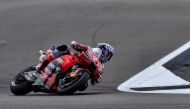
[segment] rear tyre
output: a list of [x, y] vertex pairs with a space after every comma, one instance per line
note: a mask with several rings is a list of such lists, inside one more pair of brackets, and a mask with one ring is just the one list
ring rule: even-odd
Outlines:
[[81, 71], [78, 73], [81, 73], [81, 75], [77, 76], [74, 80], [69, 83], [69, 85], [64, 85], [63, 83], [63, 86], [58, 86], [57, 91], [59, 92], [57, 93], [63, 95], [72, 94], [77, 91], [86, 84], [87, 84], [88, 81], [90, 77], [90, 74], [86, 71]]
[[12, 81], [10, 87], [11, 92], [16, 95], [24, 95], [32, 91], [32, 82], [26, 80], [24, 76], [24, 74], [31, 71], [35, 71], [37, 69], [33, 66], [32, 66], [30, 67], [29, 67], [25, 69], [15, 76], [15, 77]]

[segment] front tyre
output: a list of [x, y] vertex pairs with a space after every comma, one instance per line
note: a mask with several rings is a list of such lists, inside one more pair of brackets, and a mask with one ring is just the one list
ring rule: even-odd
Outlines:
[[80, 75], [79, 75], [75, 78], [74, 79], [68, 78], [66, 77], [62, 79], [72, 79], [70, 80], [65, 80], [65, 84], [64, 82], [61, 86], [60, 83], [57, 89], [59, 95], [60, 94], [64, 95], [68, 94], [71, 94], [77, 91], [86, 84], [87, 84], [90, 77], [90, 75], [87, 71], [83, 70], [84, 71], [80, 71], [78, 72], [82, 74]]
[[32, 91], [32, 82], [29, 81], [25, 79], [24, 74], [29, 72], [36, 71], [36, 68], [34, 66], [30, 66], [32, 67], [29, 67], [25, 69], [15, 76], [15, 77], [12, 81], [10, 87], [11, 92], [16, 95], [24, 95]]

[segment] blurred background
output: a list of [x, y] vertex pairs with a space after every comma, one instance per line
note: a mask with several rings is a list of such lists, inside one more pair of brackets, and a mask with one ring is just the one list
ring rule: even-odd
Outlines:
[[190, 0], [0, 0], [0, 77], [0, 88], [10, 94], [8, 86], [11, 80], [18, 72], [24, 68], [37, 63], [38, 61], [38, 49], [46, 50], [51, 45], [69, 44], [73, 40], [77, 41], [83, 44], [94, 46], [99, 42], [105, 42], [109, 43], [115, 47], [115, 54], [112, 60], [105, 67], [102, 83], [97, 86], [89, 88], [89, 91], [95, 91], [99, 90], [103, 92], [107, 91], [116, 93], [116, 87], [123, 82], [147, 67], [188, 41], [189, 41], [190, 27]]

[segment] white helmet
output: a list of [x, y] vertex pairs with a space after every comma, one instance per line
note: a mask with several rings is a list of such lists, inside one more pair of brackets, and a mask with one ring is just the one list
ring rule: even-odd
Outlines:
[[114, 53], [114, 49], [110, 44], [104, 43], [98, 43], [98, 44], [97, 48], [101, 49], [100, 61], [103, 63], [107, 63], [109, 60], [110, 62], [110, 60], [112, 57]]

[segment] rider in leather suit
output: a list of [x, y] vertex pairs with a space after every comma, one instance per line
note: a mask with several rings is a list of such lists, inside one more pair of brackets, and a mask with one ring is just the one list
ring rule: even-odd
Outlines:
[[[108, 62], [112, 57], [114, 52], [114, 48], [110, 45], [106, 43], [99, 43], [97, 47], [96, 48], [92, 48], [88, 46], [81, 44], [77, 43], [76, 41], [72, 41], [70, 45], [73, 49], [79, 52], [83, 51], [87, 51], [87, 50], [91, 49], [95, 56], [96, 55], [98, 57], [103, 66], [101, 67], [104, 67], [104, 64]], [[54, 51], [40, 58], [40, 59], [42, 62], [37, 67], [37, 71], [39, 72], [45, 68], [51, 61], [63, 55], [66, 55], [71, 53], [70, 51], [70, 47], [67, 45], [62, 45], [57, 47], [56, 47]], [[93, 76], [91, 80], [91, 84], [94, 85], [95, 83], [99, 83], [101, 82], [102, 74], [104, 73], [97, 70], [99, 69], [95, 67], [97, 67], [93, 62], [89, 62], [89, 69], [91, 72]]]

